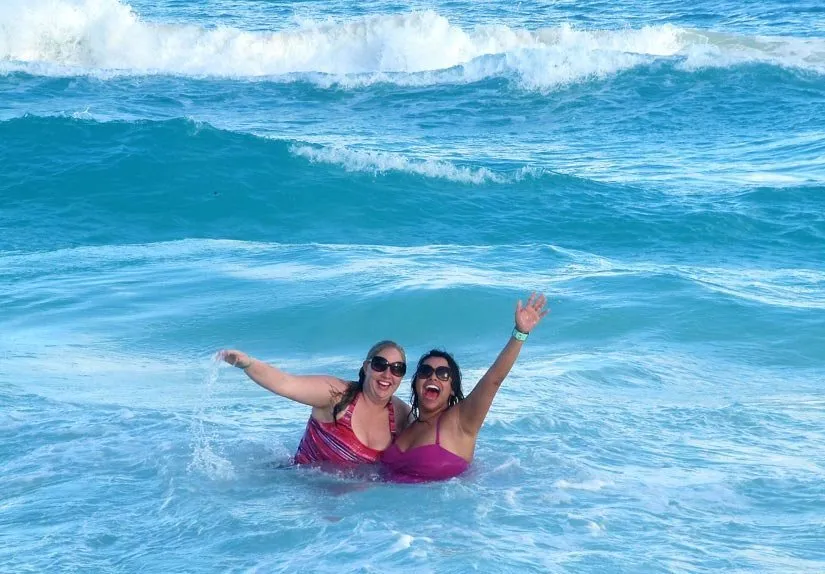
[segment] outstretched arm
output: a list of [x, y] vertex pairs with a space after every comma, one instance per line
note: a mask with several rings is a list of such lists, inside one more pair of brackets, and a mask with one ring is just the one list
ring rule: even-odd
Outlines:
[[324, 375], [292, 375], [266, 363], [250, 357], [241, 351], [233, 350], [220, 351], [220, 357], [229, 364], [242, 369], [252, 380], [262, 387], [276, 394], [303, 404], [319, 408], [326, 408], [332, 405], [336, 396], [345, 391], [348, 383], [335, 377]]
[[[460, 428], [467, 434], [475, 436], [481, 427], [497, 392], [500, 386], [512, 368], [520, 353], [524, 342], [512, 335], [495, 361], [465, 400], [461, 401], [457, 406]], [[544, 294], [537, 296], [533, 292], [524, 307], [518, 300], [515, 316], [516, 330], [527, 335], [549, 311], [544, 308], [546, 301]]]

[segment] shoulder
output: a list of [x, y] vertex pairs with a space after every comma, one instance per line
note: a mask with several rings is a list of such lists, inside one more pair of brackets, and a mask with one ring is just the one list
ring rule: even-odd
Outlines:
[[329, 384], [332, 389], [337, 392], [341, 393], [345, 393], [352, 387], [356, 386], [358, 384], [351, 381], [347, 381], [336, 377], [330, 376], [329, 379]]
[[322, 409], [325, 413], [325, 417], [332, 421], [333, 419], [343, 417], [347, 409], [356, 402], [360, 394], [356, 382], [339, 379], [334, 377], [330, 377], [331, 381], [330, 384], [331, 392], [330, 403]]
[[442, 416], [442, 429], [449, 428], [460, 434], [474, 437], [478, 435], [478, 431], [474, 432], [465, 428], [462, 424], [462, 407], [466, 401], [460, 401], [459, 403], [449, 408]]
[[391, 398], [394, 410], [396, 419], [402, 418], [406, 419], [409, 415], [411, 410], [411, 406], [401, 399], [396, 396], [394, 396]]
[[396, 424], [399, 432], [408, 426], [411, 409], [410, 405], [401, 399], [395, 396], [392, 397], [392, 402]]
[[359, 393], [356, 382], [348, 381], [334, 377], [329, 377], [329, 385], [332, 394], [330, 407], [333, 407], [345, 399], [349, 403], [359, 395]]

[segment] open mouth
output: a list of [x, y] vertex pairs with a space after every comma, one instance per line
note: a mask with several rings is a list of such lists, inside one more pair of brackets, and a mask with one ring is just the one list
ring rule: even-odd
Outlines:
[[424, 392], [423, 394], [425, 398], [432, 400], [437, 399], [441, 392], [441, 388], [436, 385], [430, 384], [424, 387]]
[[388, 389], [392, 387], [392, 383], [386, 381], [376, 380], [376, 383], [379, 389], [384, 390]]

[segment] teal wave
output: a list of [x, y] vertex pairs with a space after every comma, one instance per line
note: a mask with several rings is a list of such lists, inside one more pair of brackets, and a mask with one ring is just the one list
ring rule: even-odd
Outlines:
[[651, 258], [671, 248], [735, 251], [770, 258], [803, 253], [819, 258], [816, 248], [825, 237], [825, 195], [822, 187], [806, 185], [777, 188], [766, 186], [731, 194], [686, 196], [652, 189], [606, 183], [549, 172], [496, 171], [494, 166], [457, 166], [492, 176], [475, 182], [461, 182], [407, 171], [407, 164], [398, 169], [355, 171], [343, 164], [312, 161], [295, 152], [300, 142], [282, 141], [216, 129], [208, 125], [185, 120], [104, 123], [60, 117], [27, 117], [0, 123], [4, 169], [0, 175], [4, 198], [2, 244], [5, 249], [51, 248], [85, 244], [138, 243], [196, 237], [301, 243], [305, 242], [410, 245], [437, 243], [477, 244], [552, 243], [575, 249], [599, 246], [611, 253], [645, 249]]

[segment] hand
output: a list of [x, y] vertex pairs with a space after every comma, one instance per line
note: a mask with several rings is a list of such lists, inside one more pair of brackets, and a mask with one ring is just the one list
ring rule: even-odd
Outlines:
[[515, 316], [515, 324], [517, 329], [524, 333], [529, 333], [540, 321], [544, 317], [548, 314], [549, 310], [545, 308], [546, 302], [546, 297], [542, 294], [531, 293], [527, 303], [523, 306], [521, 300], [518, 301]]
[[231, 365], [240, 368], [245, 369], [251, 364], [252, 360], [247, 354], [237, 350], [219, 350], [219, 356], [222, 360]]

